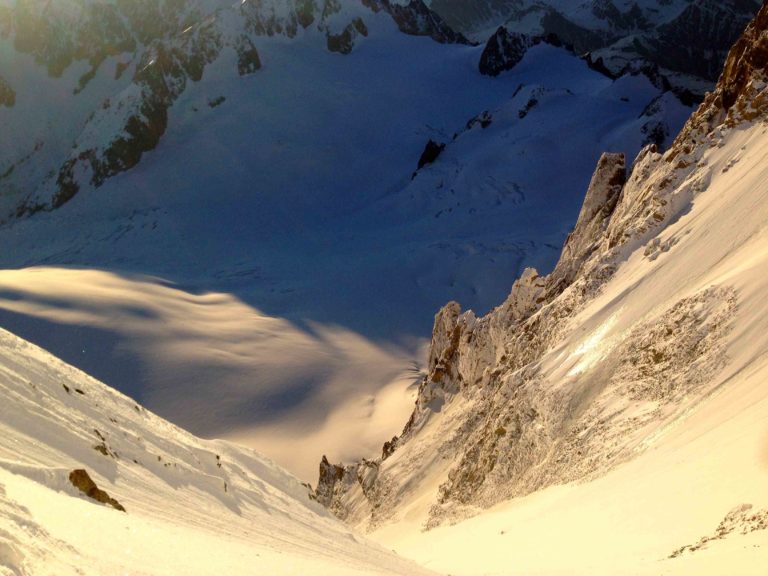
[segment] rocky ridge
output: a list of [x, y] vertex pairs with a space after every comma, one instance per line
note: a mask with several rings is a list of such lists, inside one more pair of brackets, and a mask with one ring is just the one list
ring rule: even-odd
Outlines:
[[[656, 234], [688, 209], [695, 195], [706, 187], [710, 175], [703, 155], [721, 144], [723, 136], [745, 124], [768, 121], [768, 6], [764, 6], [731, 50], [718, 83], [664, 155], [652, 144], [639, 153], [627, 175], [623, 156], [606, 154], [599, 162], [573, 233], [568, 237], [555, 270], [545, 277], [528, 268], [503, 304], [481, 319], [452, 301], [435, 318], [426, 376], [420, 386], [416, 406], [400, 437], [387, 442], [379, 458], [345, 466], [325, 463], [315, 495], [342, 519], [368, 529], [383, 525], [411, 504], [417, 485], [437, 486], [425, 527], [461, 518], [504, 499], [524, 495], [550, 485], [594, 477], [643, 451], [651, 426], [671, 422], [708, 393], [713, 378], [728, 362], [723, 343], [738, 305], [738, 296], [729, 286], [713, 286], [674, 302], [660, 315], [640, 321], [604, 350], [597, 369], [578, 364], [566, 375], [549, 365], [560, 343], [579, 327], [573, 320], [599, 293], [625, 259], [639, 248], [650, 262], [673, 247], [672, 240], [662, 242]], [[600, 337], [600, 331], [582, 345], [585, 355]]]
[[497, 76], [506, 70], [510, 70], [521, 61], [528, 49], [539, 40], [523, 34], [510, 33], [506, 28], [501, 27], [489, 38], [480, 60], [479, 67], [481, 74], [492, 76]]

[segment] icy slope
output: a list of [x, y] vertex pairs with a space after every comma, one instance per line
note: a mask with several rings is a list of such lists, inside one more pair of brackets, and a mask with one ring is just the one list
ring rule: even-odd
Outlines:
[[[576, 225], [552, 274], [541, 276], [529, 268], [515, 284], [507, 301], [483, 318], [450, 302], [436, 317], [428, 368], [414, 411], [401, 436], [385, 444], [381, 457], [342, 468], [323, 462], [317, 496], [339, 516], [370, 529], [405, 521], [428, 527], [458, 521], [496, 503], [555, 485], [591, 480], [641, 461], [654, 463], [653, 450], [669, 449], [672, 438], [699, 433], [687, 426], [706, 411], [716, 414], [719, 406], [744, 422], [744, 474], [731, 478], [729, 446], [737, 440], [729, 421], [714, 417], [710, 424], [725, 430], [706, 465], [716, 467], [719, 453], [723, 466], [686, 497], [704, 502], [713, 493], [722, 509], [706, 507], [711, 528], [688, 518], [678, 524], [705, 537], [730, 510], [746, 502], [756, 504], [757, 521], [749, 514], [739, 521], [764, 530], [765, 495], [754, 489], [765, 484], [765, 425], [755, 424], [765, 414], [768, 391], [764, 385], [768, 350], [765, 321], [768, 168], [766, 87], [768, 8], [764, 8], [730, 53], [720, 82], [664, 155], [649, 147], [637, 158], [627, 179], [622, 155], [605, 155], [598, 165]], [[700, 459], [701, 445], [681, 448], [682, 458]], [[748, 388], [750, 409], [732, 411]], [[686, 479], [670, 472], [670, 483]]]
[[[353, 534], [308, 499], [308, 489], [272, 462], [247, 449], [224, 442], [200, 440], [152, 414], [138, 404], [28, 343], [4, 331], [0, 332], [0, 560], [2, 575], [123, 574], [159, 575], [198, 574], [422, 574], [426, 572]], [[74, 469], [85, 469], [96, 483], [127, 510], [123, 513], [84, 497], [70, 482], [69, 476]]]
[[[499, 504], [470, 519], [422, 533], [424, 512], [434, 497], [436, 484], [421, 487], [419, 501], [395, 524], [374, 532], [374, 538], [427, 566], [464, 576], [485, 574], [582, 575], [763, 575], [768, 561], [768, 343], [766, 336], [768, 248], [767, 212], [768, 194], [768, 130], [762, 125], [743, 126], [727, 136], [724, 145], [704, 157], [711, 183], [695, 197], [691, 210], [648, 243], [633, 254], [599, 296], [573, 322], [573, 335], [543, 360], [546, 374], [557, 362], [562, 386], [571, 386], [585, 374], [593, 387], [610, 382], [598, 395], [590, 425], [578, 431], [578, 443], [565, 453], [557, 448], [538, 467], [545, 470], [557, 469], [564, 454], [572, 467], [584, 461], [581, 451], [596, 461], [611, 457], [610, 472], [593, 480], [555, 486]], [[727, 317], [728, 333], [716, 347], [720, 363], [707, 366], [706, 351], [688, 366], [672, 364], [690, 337], [701, 338], [702, 347], [712, 346], [711, 313], [701, 299], [684, 314], [695, 315], [704, 331], [697, 336], [681, 329], [686, 318], [669, 312], [669, 303], [694, 294], [705, 294], [714, 287], [729, 287], [737, 296], [737, 306]], [[665, 342], [664, 331], [647, 329], [647, 341], [628, 349], [625, 344], [633, 319], [656, 315], [660, 326], [672, 321], [670, 339]], [[643, 385], [655, 381], [661, 387], [649, 395]], [[677, 395], [671, 406], [663, 394]], [[664, 416], [677, 403], [674, 418]], [[645, 360], [658, 355], [661, 364]], [[680, 381], [677, 373], [693, 379]]]

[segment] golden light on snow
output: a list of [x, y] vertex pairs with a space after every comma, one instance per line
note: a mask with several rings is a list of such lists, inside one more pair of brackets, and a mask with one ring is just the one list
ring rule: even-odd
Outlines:
[[408, 371], [413, 360], [400, 350], [375, 343], [345, 328], [315, 324], [307, 331], [284, 319], [269, 316], [239, 299], [226, 293], [191, 293], [157, 278], [122, 275], [106, 271], [58, 268], [32, 268], [0, 271], [0, 309], [45, 321], [46, 330], [55, 331], [57, 326], [78, 326], [96, 330], [96, 337], [80, 333], [84, 348], [101, 334], [118, 340], [118, 350], [140, 365], [142, 402], [170, 419], [203, 435], [236, 439], [273, 458], [307, 481], [314, 481], [321, 455], [348, 460], [379, 451], [382, 441], [400, 431], [412, 408], [414, 375]]
[[577, 363], [568, 371], [567, 376], [576, 376], [583, 373], [602, 359], [615, 347], [614, 341], [606, 337], [616, 323], [621, 311], [615, 313], [606, 321], [586, 338], [581, 343], [572, 354], [567, 361], [569, 363], [575, 361]]

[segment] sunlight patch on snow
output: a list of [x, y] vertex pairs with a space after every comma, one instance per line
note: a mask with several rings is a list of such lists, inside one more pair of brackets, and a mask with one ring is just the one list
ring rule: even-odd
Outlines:
[[568, 377], [576, 376], [585, 372], [591, 367], [595, 365], [601, 360], [605, 358], [616, 345], [616, 339], [606, 339], [606, 337], [616, 323], [621, 313], [620, 309], [595, 330], [592, 334], [582, 341], [575, 351], [571, 355], [568, 361], [578, 361], [567, 373]]
[[334, 458], [354, 459], [380, 450], [382, 441], [399, 432], [413, 405], [414, 356], [392, 347], [377, 344], [343, 328], [310, 323], [305, 330], [286, 320], [266, 315], [232, 295], [220, 293], [191, 293], [154, 277], [128, 277], [105, 271], [49, 268], [0, 271], [0, 309], [9, 312], [41, 342], [70, 339], [75, 353], [81, 353], [89, 373], [110, 374], [123, 370], [122, 379], [132, 376], [135, 380], [126, 392], [151, 409], [194, 432], [210, 437], [235, 438], [270, 456], [306, 480], [315, 482], [318, 463], [323, 452]]
[[[0, 573], [4, 576], [100, 576], [104, 575], [159, 576], [227, 574], [322, 575], [426, 575], [425, 571], [356, 535], [309, 498], [308, 488], [275, 464], [251, 450], [222, 441], [203, 441], [168, 423], [121, 394], [6, 331], [0, 330], [0, 465]], [[122, 512], [96, 502], [73, 488], [69, 473], [80, 469], [126, 508]]]

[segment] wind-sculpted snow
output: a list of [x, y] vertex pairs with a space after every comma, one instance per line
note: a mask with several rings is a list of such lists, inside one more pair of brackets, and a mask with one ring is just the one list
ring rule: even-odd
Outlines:
[[[333, 442], [332, 458], [355, 458], [379, 446], [381, 439], [399, 430], [412, 402], [416, 372], [404, 350], [375, 343], [343, 328], [315, 325], [310, 332], [282, 318], [272, 317], [223, 292], [197, 294], [144, 277], [129, 277], [103, 272], [49, 268], [0, 272], [0, 301], [7, 318], [26, 317], [22, 324], [42, 346], [57, 345], [89, 371], [104, 374], [106, 379], [122, 383], [124, 393], [168, 416], [179, 425], [195, 429], [207, 437], [229, 437], [256, 447], [308, 480], [313, 477], [315, 455]], [[125, 336], [115, 339], [115, 327]]]

